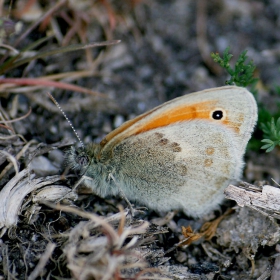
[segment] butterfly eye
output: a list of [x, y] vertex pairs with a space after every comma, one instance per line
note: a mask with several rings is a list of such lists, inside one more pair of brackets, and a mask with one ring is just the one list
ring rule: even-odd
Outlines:
[[76, 161], [79, 165], [84, 166], [88, 165], [89, 161], [89, 158], [85, 155], [81, 155], [76, 157]]
[[224, 112], [221, 110], [216, 110], [212, 112], [212, 118], [215, 120], [221, 120], [224, 116]]

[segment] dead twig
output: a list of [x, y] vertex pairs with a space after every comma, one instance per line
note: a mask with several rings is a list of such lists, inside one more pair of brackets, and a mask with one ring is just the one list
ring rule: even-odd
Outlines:
[[210, 52], [210, 47], [207, 38], [207, 9], [208, 1], [204, 0], [198, 0], [197, 3], [197, 14], [196, 21], [197, 39], [197, 43], [202, 59], [212, 72], [218, 75], [220, 74], [222, 70], [212, 59], [210, 55], [211, 51]]
[[48, 244], [45, 251], [41, 256], [39, 261], [37, 265], [30, 275], [29, 275], [27, 279], [30, 280], [34, 280], [38, 277], [39, 277], [45, 267], [51, 256], [56, 246], [54, 243], [48, 243]]
[[235, 200], [240, 207], [248, 206], [249, 207], [256, 210], [264, 215], [271, 216], [278, 219], [280, 218], [280, 189], [272, 186], [266, 185], [262, 187], [259, 187], [245, 183], [245, 184], [237, 186], [229, 185], [224, 192], [227, 199]]

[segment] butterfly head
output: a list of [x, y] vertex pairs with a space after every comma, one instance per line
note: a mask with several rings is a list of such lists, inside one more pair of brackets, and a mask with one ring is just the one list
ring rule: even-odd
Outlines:
[[90, 165], [96, 163], [97, 165], [99, 150], [100, 152], [100, 145], [98, 144], [88, 144], [90, 145], [80, 147], [74, 146], [73, 146], [67, 151], [66, 156], [66, 163], [68, 167], [81, 175], [84, 174]]

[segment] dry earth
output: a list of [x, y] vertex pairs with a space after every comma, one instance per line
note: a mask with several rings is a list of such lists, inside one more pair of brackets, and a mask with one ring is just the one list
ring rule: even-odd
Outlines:
[[[131, 217], [127, 210], [120, 210], [116, 205], [128, 206], [121, 198], [102, 199], [91, 194], [83, 187], [70, 191], [79, 178], [69, 175], [66, 180], [59, 176], [64, 173], [63, 154], [69, 145], [77, 141], [68, 123], [46, 95], [49, 90], [60, 103], [84, 143], [98, 142], [109, 132], [127, 120], [166, 101], [190, 92], [223, 85], [228, 77], [210, 58], [210, 52], [223, 52], [229, 45], [235, 60], [244, 49], [257, 66], [256, 75], [260, 77], [258, 101], [266, 104], [272, 110], [279, 109], [276, 105], [279, 99], [274, 88], [279, 84], [280, 30], [280, 1], [219, 0], [121, 1], [36, 1], [13, 1], [10, 19], [22, 24], [20, 33], [3, 36], [1, 48], [1, 65], [5, 59], [5, 45], [14, 46], [20, 36], [49, 10], [60, 5], [47, 19], [32, 29], [15, 48], [20, 50], [51, 33], [53, 37], [39, 45], [29, 55], [71, 44], [115, 40], [122, 40], [118, 45], [58, 54], [41, 58], [2, 73], [2, 78], [38, 78], [50, 75], [67, 74], [55, 79], [81, 86], [107, 96], [93, 95], [41, 85], [14, 85], [9, 87], [1, 82], [1, 116], [4, 120], [17, 118], [26, 114], [30, 106], [32, 113], [22, 120], [5, 124], [1, 130], [1, 160], [0, 224], [2, 228], [2, 236], [0, 240], [0, 279], [219, 279], [280, 279], [278, 245], [280, 231], [277, 220], [269, 218], [253, 210], [236, 206], [235, 211], [222, 220], [212, 240], [199, 239], [188, 246], [175, 246], [184, 238], [180, 226], [190, 226], [197, 233], [204, 222], [219, 216], [235, 204], [227, 200], [219, 210], [197, 221], [180, 213], [157, 213], [148, 210]], [[257, 180], [268, 180], [272, 177], [279, 182], [279, 149], [267, 155], [255, 147], [247, 153], [244, 180], [251, 183]], [[16, 176], [12, 158], [9, 154], [17, 158], [20, 173]], [[3, 4], [2, 17], [7, 16], [10, 0]], [[261, 132], [256, 131], [255, 142], [261, 140]], [[19, 137], [10, 135], [22, 135], [26, 141]], [[1, 27], [6, 32], [6, 24]]]

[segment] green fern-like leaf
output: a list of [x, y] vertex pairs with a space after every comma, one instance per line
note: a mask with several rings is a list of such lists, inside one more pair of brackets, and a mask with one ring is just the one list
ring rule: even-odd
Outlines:
[[233, 55], [229, 53], [230, 48], [228, 47], [224, 50], [223, 57], [222, 57], [217, 53], [212, 53], [211, 56], [215, 62], [217, 62], [221, 67], [225, 69], [230, 76], [230, 80], [226, 81], [227, 86], [228, 85], [235, 85], [239, 86], [246, 87], [250, 85], [254, 86], [256, 83], [258, 79], [254, 78], [253, 75], [255, 68], [255, 67], [252, 61], [248, 63], [246, 62], [248, 58], [246, 50], [241, 53], [236, 62], [233, 68], [230, 65], [230, 60], [232, 59]]
[[265, 123], [261, 123], [261, 127], [265, 138], [260, 141], [266, 144], [261, 147], [261, 149], [267, 150], [265, 151], [268, 152], [272, 151], [275, 147], [275, 146], [280, 145], [280, 119], [279, 117], [275, 123], [274, 118], [272, 118], [270, 122]]
[[[234, 66], [232, 68], [230, 64], [233, 55], [229, 53], [230, 48], [229, 47], [225, 49], [222, 57], [217, 53], [212, 53], [211, 56], [215, 62], [217, 62], [230, 75], [230, 79], [226, 81], [226, 85], [235, 85], [239, 86], [246, 87], [250, 86], [250, 91], [257, 97], [257, 90], [255, 87], [258, 79], [254, 78], [254, 74], [255, 66], [252, 61], [248, 61], [247, 50], [243, 51], [239, 56]], [[265, 108], [264, 104], [260, 103], [258, 105], [258, 111], [259, 118], [258, 127], [263, 131], [264, 139], [260, 141], [264, 144], [261, 148], [269, 152], [273, 150], [277, 145], [280, 145], [280, 120], [279, 113], [273, 114]], [[276, 87], [276, 93], [280, 94], [280, 87]], [[257, 139], [255, 146], [260, 147], [260, 143]], [[276, 122], [274, 121], [273, 117], [278, 118]]]

